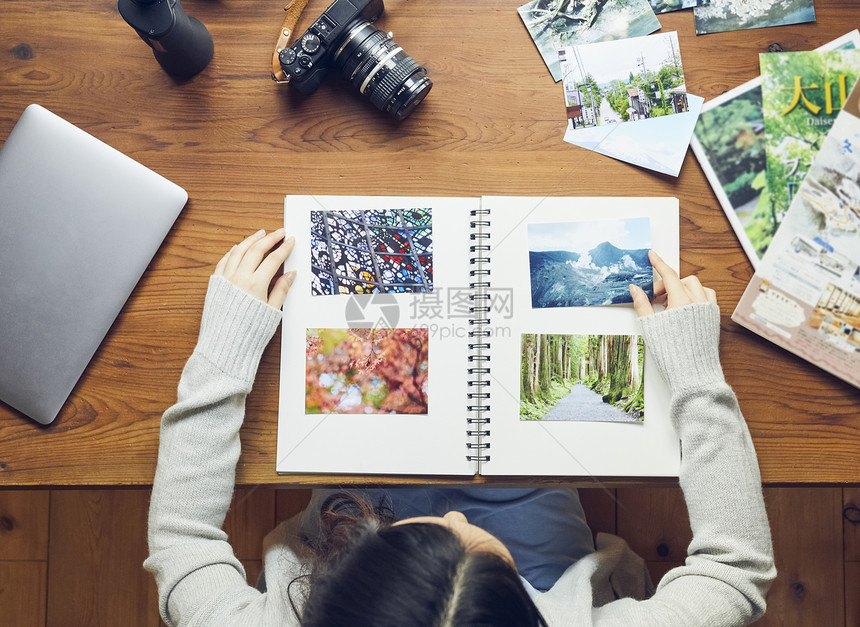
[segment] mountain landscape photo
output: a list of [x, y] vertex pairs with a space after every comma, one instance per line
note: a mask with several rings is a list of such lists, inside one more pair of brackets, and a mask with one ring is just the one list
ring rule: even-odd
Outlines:
[[632, 302], [628, 286], [632, 283], [642, 288], [649, 297], [653, 298], [653, 275], [647, 248], [627, 249], [618, 248], [607, 240], [583, 253], [570, 250], [529, 251], [532, 303], [533, 308], [607, 305]]

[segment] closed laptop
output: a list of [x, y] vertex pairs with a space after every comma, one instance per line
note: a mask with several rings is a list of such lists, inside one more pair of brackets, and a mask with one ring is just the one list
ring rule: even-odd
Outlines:
[[38, 105], [29, 105], [0, 149], [0, 400], [42, 424], [53, 421], [186, 202], [188, 194], [178, 186]]

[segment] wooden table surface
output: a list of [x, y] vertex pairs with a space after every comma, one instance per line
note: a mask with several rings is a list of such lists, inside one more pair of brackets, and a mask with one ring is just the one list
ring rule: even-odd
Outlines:
[[[565, 117], [561, 87], [552, 81], [516, 11], [523, 0], [389, 0], [379, 25], [430, 71], [434, 86], [427, 100], [402, 124], [387, 119], [335, 75], [327, 78], [316, 94], [304, 99], [270, 80], [271, 52], [282, 17], [282, 3], [244, 0], [185, 0], [186, 13], [201, 20], [214, 36], [215, 56], [204, 72], [184, 83], [168, 77], [117, 11], [114, 0], [6, 0], [0, 4], [0, 141], [4, 141], [25, 106], [37, 102], [188, 190], [189, 201], [54, 424], [40, 427], [6, 406], [0, 406], [0, 486], [135, 485], [151, 483], [155, 468], [160, 414], [174, 401], [180, 372], [195, 343], [206, 283], [215, 263], [230, 246], [257, 229], [281, 226], [285, 194], [431, 195], [677, 196], [680, 200], [681, 271], [696, 274], [718, 293], [722, 314], [722, 358], [727, 378], [737, 393], [758, 451], [763, 480], [771, 484], [860, 484], [860, 391], [734, 324], [729, 318], [753, 272], [691, 150], [677, 179], [636, 168], [562, 142]], [[860, 0], [815, 0], [816, 23], [696, 37], [691, 10], [659, 16], [664, 31], [677, 30], [689, 91], [709, 99], [758, 75], [758, 54], [777, 42], [784, 50], [810, 50], [860, 25]], [[332, 477], [279, 477], [274, 473], [280, 348], [277, 336], [266, 352], [246, 410], [239, 484], [327, 483]], [[327, 0], [311, 0], [298, 27], [301, 31], [328, 6]], [[405, 481], [409, 478], [358, 478], [350, 480]]]

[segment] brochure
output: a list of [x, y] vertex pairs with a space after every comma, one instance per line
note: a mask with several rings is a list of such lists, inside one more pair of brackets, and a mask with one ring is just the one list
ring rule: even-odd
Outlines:
[[[770, 212], [765, 174], [766, 168], [764, 124], [761, 108], [761, 78], [755, 78], [705, 103], [691, 139], [691, 146], [724, 211], [752, 265], [756, 269], [779, 223]], [[843, 36], [822, 46], [819, 50], [852, 49], [860, 47], [860, 31], [855, 29]]]
[[778, 224], [787, 210], [823, 140], [845, 102], [850, 88], [860, 76], [860, 50], [843, 50], [766, 53], [760, 55], [762, 86], [762, 107], [765, 129], [766, 176], [771, 215]]
[[774, 238], [732, 316], [736, 322], [855, 386], [860, 387], [860, 90], [855, 86], [836, 119]]

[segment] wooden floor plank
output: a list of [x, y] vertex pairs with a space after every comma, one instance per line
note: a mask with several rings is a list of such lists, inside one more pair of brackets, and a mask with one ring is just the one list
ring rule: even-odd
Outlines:
[[51, 494], [47, 621], [48, 627], [74, 625], [79, 627], [113, 625], [150, 627], [157, 623], [157, 607], [151, 603], [150, 582], [151, 576], [142, 569], [142, 562], [147, 557], [146, 527], [149, 493], [145, 490], [53, 490]]
[[766, 488], [764, 492], [773, 538], [778, 575], [768, 596], [768, 612], [758, 626], [804, 627], [810, 625], [845, 625], [842, 525], [842, 490], [838, 488]]
[[[275, 524], [275, 490], [271, 488], [259, 487], [239, 488], [235, 491], [230, 509], [225, 520], [223, 528], [228, 535], [229, 540], [237, 557], [241, 560], [261, 561], [263, 539], [273, 528]], [[256, 576], [248, 582], [255, 583]]]
[[[18, 625], [159, 625], [154, 581], [140, 566], [146, 555], [145, 524], [149, 493], [144, 490], [70, 490], [66, 491], [0, 491], [0, 523], [5, 515], [16, 522], [0, 524], [0, 546], [2, 558], [40, 556], [50, 561], [0, 561], [0, 601], [4, 623]], [[860, 488], [769, 488], [765, 490], [780, 575], [769, 598], [769, 614], [757, 625], [860, 625], [860, 540], [852, 506], [860, 504]], [[602, 490], [581, 489], [581, 498], [591, 525], [603, 531], [618, 531], [645, 559], [656, 583], [665, 571], [683, 561], [689, 537], [687, 515], [679, 490], [668, 488], [626, 488], [617, 490], [618, 518], [616, 527], [613, 500]], [[255, 580], [261, 566], [261, 538], [276, 523], [303, 509], [311, 493], [304, 489], [253, 490], [239, 490], [225, 526], [248, 572]]]
[[594, 535], [601, 532], [616, 534], [617, 530], [616, 513], [616, 490], [612, 489], [592, 488], [584, 488], [578, 490], [581, 504], [586, 515], [586, 519]]
[[46, 618], [46, 593], [47, 561], [0, 561], [0, 624], [18, 627], [44, 627]]
[[46, 561], [48, 556], [49, 490], [44, 490], [22, 491], [0, 491], [0, 560], [17, 560]]
[[856, 561], [845, 562], [845, 623], [846, 627], [853, 627], [860, 626], [860, 562]]
[[[860, 488], [843, 488], [843, 502], [842, 517], [844, 548], [844, 560], [852, 562], [860, 562]], [[860, 597], [860, 588], [857, 588], [857, 596]], [[859, 621], [856, 625], [860, 625]]]
[[276, 519], [278, 523], [288, 519], [305, 509], [311, 497], [312, 490], [307, 489], [276, 489]]
[[618, 535], [627, 541], [631, 548], [648, 562], [662, 562], [679, 563], [685, 560], [688, 546], [692, 538], [687, 509], [680, 488], [674, 487], [659, 488], [619, 488], [617, 513], [618, 527]]

